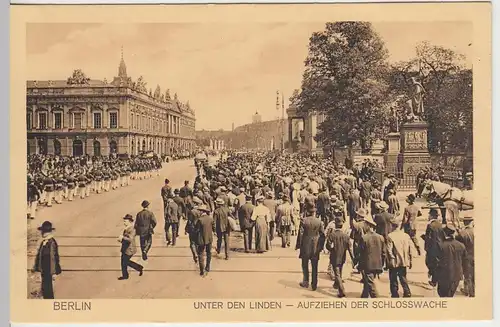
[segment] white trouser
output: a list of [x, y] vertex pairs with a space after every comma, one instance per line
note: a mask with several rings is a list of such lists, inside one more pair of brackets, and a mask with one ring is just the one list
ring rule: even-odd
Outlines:
[[37, 207], [38, 201], [31, 201], [29, 202], [28, 203], [28, 214], [29, 214], [31, 218], [35, 218], [36, 214]]
[[68, 201], [73, 201], [75, 193], [75, 189], [68, 189]]
[[62, 197], [63, 191], [61, 190], [56, 190], [55, 192], [54, 199], [57, 204], [63, 203], [62, 202]]
[[80, 198], [83, 199], [85, 198], [86, 192], [86, 188], [85, 186], [83, 187], [78, 187], [80, 188], [79, 193], [80, 191]]
[[54, 192], [52, 191], [48, 191], [44, 193], [46, 193], [46, 196], [47, 206], [52, 206], [52, 201], [54, 196]]
[[95, 191], [97, 194], [101, 193], [102, 183], [102, 181], [98, 181], [94, 182], [96, 183], [95, 187]]
[[91, 186], [92, 185], [88, 184], [85, 189], [86, 193], [86, 197], [89, 197], [90, 195], [91, 190]]

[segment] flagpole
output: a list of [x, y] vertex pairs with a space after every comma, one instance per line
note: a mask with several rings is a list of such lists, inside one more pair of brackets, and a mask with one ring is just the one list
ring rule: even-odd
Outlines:
[[281, 126], [281, 146], [282, 152], [285, 148], [285, 141], [284, 133], [285, 135], [284, 117], [284, 113], [285, 109], [284, 102], [284, 95], [282, 92], [282, 109]]

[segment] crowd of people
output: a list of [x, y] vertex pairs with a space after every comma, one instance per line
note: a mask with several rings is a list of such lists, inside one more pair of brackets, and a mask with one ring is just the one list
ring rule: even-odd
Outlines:
[[145, 179], [159, 174], [162, 163], [158, 156], [146, 157], [137, 156], [133, 157], [103, 156], [90, 156], [74, 157], [36, 154], [28, 156], [27, 171], [27, 215], [29, 219], [34, 219], [40, 206], [50, 207], [65, 201], [73, 201], [78, 198], [84, 199], [92, 195], [111, 191], [123, 186], [130, 185], [130, 181], [136, 179]]
[[[318, 264], [323, 252], [327, 252], [329, 261], [328, 271], [339, 298], [347, 295], [342, 275], [344, 266], [350, 262], [354, 273], [359, 274], [363, 288], [361, 297], [379, 297], [379, 290], [374, 280], [388, 270], [391, 297], [412, 297], [407, 276], [408, 269], [412, 269], [414, 258], [425, 254], [430, 286], [436, 287], [439, 297], [453, 297], [463, 279], [463, 294], [474, 297], [474, 236], [472, 211], [466, 212], [459, 227], [442, 216], [442, 208], [436, 204], [430, 204], [426, 232], [417, 236], [417, 224], [424, 212], [413, 193], [406, 196], [407, 205], [401, 205], [397, 177], [386, 173], [381, 181], [376, 179], [369, 164], [340, 163], [316, 157], [276, 152], [256, 152], [252, 153], [233, 153], [220, 160], [214, 165], [204, 162], [193, 182], [186, 180], [182, 188], [173, 188], [168, 178], [160, 192], [164, 206], [164, 229], [166, 246], [175, 246], [184, 224], [184, 234], [188, 236], [193, 261], [198, 264], [200, 276], [204, 277], [210, 272], [213, 242], [218, 256], [223, 251], [224, 259], [230, 260], [231, 233], [241, 233], [243, 240], [242, 250], [246, 253], [262, 253], [272, 250], [273, 239], [278, 238], [280, 247], [299, 250], [303, 277], [300, 286], [315, 291], [318, 285]], [[129, 278], [128, 268], [136, 269], [141, 276], [145, 268], [131, 259], [136, 252], [135, 237], [139, 236], [142, 260], [147, 262], [154, 230], [159, 225], [156, 217], [149, 209], [150, 201], [144, 200], [141, 204], [143, 208], [135, 217], [129, 214], [124, 217], [124, 230], [120, 237], [122, 260], [122, 281]], [[420, 247], [419, 237], [423, 239], [424, 247]], [[296, 236], [296, 242], [292, 245], [292, 236]]]
[[[167, 178], [161, 192], [165, 209], [165, 233], [167, 246], [175, 246], [181, 222], [186, 220], [185, 231], [189, 238], [193, 260], [198, 263], [201, 276], [206, 276], [210, 270], [212, 244], [216, 235], [216, 253], [220, 254], [224, 247], [224, 259], [230, 258], [230, 233], [237, 231], [243, 234], [243, 251], [261, 253], [271, 250], [273, 238], [279, 237], [283, 248], [292, 247], [291, 235], [297, 236], [295, 248], [299, 250], [302, 262], [303, 280], [299, 286], [316, 290], [318, 279], [318, 262], [322, 251], [330, 252], [328, 270], [340, 297], [346, 296], [342, 276], [342, 269], [349, 253], [353, 267], [361, 276], [363, 286], [361, 297], [378, 297], [378, 292], [374, 279], [385, 271], [389, 271], [391, 297], [399, 297], [398, 284], [403, 288], [403, 297], [411, 297], [411, 291], [406, 276], [414, 258], [425, 253], [430, 285], [437, 286], [437, 293], [443, 297], [453, 297], [460, 281], [465, 278], [463, 293], [474, 297], [474, 265], [472, 216], [466, 215], [459, 230], [440, 215], [443, 210], [435, 204], [430, 207], [427, 230], [420, 237], [424, 239], [425, 248], [421, 249], [417, 232], [417, 219], [423, 214], [414, 193], [406, 197], [407, 206], [400, 206], [397, 194], [398, 190], [396, 176], [386, 174], [382, 183], [376, 180], [366, 164], [349, 168], [345, 165], [314, 157], [268, 152], [267, 153], [233, 154], [213, 166], [205, 164], [191, 186], [188, 180], [181, 189], [173, 189]], [[147, 258], [152, 227], [139, 230], [143, 259]], [[149, 214], [145, 220], [138, 216], [135, 225], [156, 226]], [[140, 230], [149, 230], [144, 237]], [[309, 275], [309, 263], [313, 271]]]

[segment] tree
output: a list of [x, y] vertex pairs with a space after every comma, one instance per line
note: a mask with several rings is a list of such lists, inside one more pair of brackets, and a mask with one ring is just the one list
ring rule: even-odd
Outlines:
[[[432, 45], [426, 41], [417, 45], [416, 50], [416, 57], [411, 60], [394, 64], [388, 78], [393, 94], [408, 94], [411, 77], [418, 76], [426, 91], [424, 99], [424, 118], [429, 125], [429, 147], [432, 152], [449, 150], [472, 151], [472, 71], [464, 67], [464, 56], [444, 47]], [[398, 113], [402, 115], [402, 109]]]
[[68, 77], [67, 82], [68, 85], [88, 85], [90, 81], [90, 77], [89, 79], [84, 72], [80, 69], [75, 69], [70, 77]]
[[373, 29], [370, 23], [364, 22], [339, 22], [337, 23], [327, 23], [324, 31], [312, 33], [309, 44], [309, 52], [305, 63], [306, 67], [303, 78], [300, 94], [296, 97], [292, 96], [291, 100], [302, 114], [313, 112], [326, 113], [326, 119], [319, 127], [318, 138], [323, 140], [324, 145], [351, 146], [358, 143], [365, 149], [369, 148], [373, 138], [381, 136], [387, 131], [388, 117], [388, 85], [383, 75], [387, 72], [387, 51], [382, 40]]

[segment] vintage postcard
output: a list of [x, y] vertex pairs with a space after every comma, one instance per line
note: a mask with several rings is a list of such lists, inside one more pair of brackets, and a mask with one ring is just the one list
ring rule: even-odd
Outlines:
[[491, 7], [489, 3], [224, 5], [35, 5], [11, 6], [11, 173], [10, 256], [12, 323], [161, 322], [231, 322], [485, 320], [492, 318], [491, 88]]

